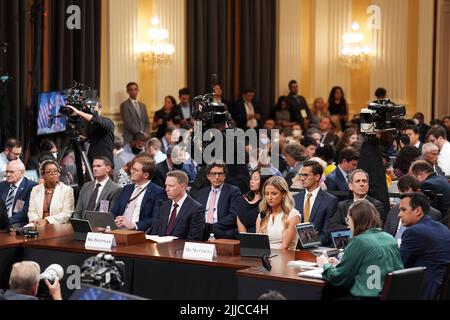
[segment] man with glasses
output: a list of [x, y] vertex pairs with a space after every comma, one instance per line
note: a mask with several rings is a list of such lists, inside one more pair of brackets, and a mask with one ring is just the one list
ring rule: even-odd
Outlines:
[[16, 160], [20, 160], [20, 156], [22, 155], [22, 144], [19, 140], [13, 139], [11, 138], [6, 141], [5, 145], [4, 150], [0, 155], [0, 172], [4, 172], [6, 171], [6, 167], [9, 162]]
[[443, 127], [439, 126], [434, 126], [436, 127], [431, 128], [427, 134], [427, 141], [432, 143], [438, 147], [440, 151], [438, 158], [438, 164], [445, 174], [446, 175], [450, 175], [450, 143], [447, 139], [447, 135], [446, 131]]
[[6, 167], [6, 181], [0, 183], [0, 200], [4, 203], [6, 212], [9, 219], [9, 223], [12, 228], [17, 228], [22, 227], [28, 223], [28, 218], [27, 214], [29, 205], [31, 189], [37, 184], [24, 177], [25, 167], [23, 163], [17, 159], [8, 163]]
[[422, 149], [422, 153], [423, 159], [433, 166], [433, 170], [436, 175], [445, 176], [445, 174], [443, 170], [439, 167], [438, 162], [439, 152], [439, 148], [435, 145], [432, 143], [427, 143], [423, 145]]
[[306, 161], [301, 169], [300, 175], [302, 186], [305, 190], [303, 190], [294, 196], [295, 204], [295, 208], [302, 214], [302, 223], [310, 222], [314, 224], [315, 228], [320, 234], [322, 243], [325, 244], [329, 243], [328, 228], [329, 222], [331, 218], [336, 211], [338, 200], [336, 197], [320, 189], [320, 181], [323, 174], [323, 167], [315, 161]]
[[384, 212], [385, 212], [383, 203], [378, 200], [367, 195], [369, 190], [369, 177], [368, 173], [359, 169], [352, 172], [349, 177], [349, 188], [353, 195], [353, 199], [343, 201], [338, 203], [337, 211], [332, 218], [330, 222], [329, 230], [335, 230], [347, 228], [348, 226], [346, 219], [349, 207], [356, 201], [360, 200], [365, 199], [372, 203], [380, 214], [380, 217], [384, 222], [385, 218]]
[[206, 225], [204, 237], [207, 239], [210, 233], [214, 233], [215, 238], [237, 239], [237, 216], [236, 211], [232, 210], [233, 206], [237, 201], [241, 194], [240, 190], [235, 186], [225, 183], [227, 168], [226, 164], [216, 163], [206, 166], [207, 179], [211, 184], [199, 190], [196, 194], [191, 196], [205, 208], [205, 217]]

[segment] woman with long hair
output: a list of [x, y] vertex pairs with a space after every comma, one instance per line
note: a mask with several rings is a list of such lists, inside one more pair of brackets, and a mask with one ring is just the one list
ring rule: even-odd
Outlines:
[[353, 128], [349, 128], [344, 131], [344, 132], [337, 145], [336, 144], [334, 160], [337, 164], [339, 162], [340, 154], [342, 150], [343, 149], [350, 146], [353, 146], [356, 141], [358, 140], [358, 135], [355, 129]]
[[338, 86], [334, 86], [331, 90], [328, 101], [328, 108], [329, 112], [332, 117], [334, 122], [338, 125], [340, 130], [346, 130], [346, 123], [348, 120], [349, 112], [349, 108], [345, 98], [345, 96], [342, 88]]
[[259, 206], [260, 214], [256, 223], [256, 233], [268, 234], [271, 248], [276, 249], [292, 249], [296, 246], [298, 238], [297, 236], [296, 225], [300, 223], [301, 219], [300, 213], [294, 208], [295, 202], [289, 191], [288, 183], [281, 177], [272, 177], [264, 183], [263, 192], [263, 197]]
[[156, 132], [156, 137], [160, 140], [164, 135], [165, 131], [168, 126], [173, 126], [173, 119], [177, 116], [175, 110], [176, 103], [176, 99], [172, 96], [166, 96], [164, 99], [164, 104], [162, 108], [155, 113], [153, 121], [153, 131]]

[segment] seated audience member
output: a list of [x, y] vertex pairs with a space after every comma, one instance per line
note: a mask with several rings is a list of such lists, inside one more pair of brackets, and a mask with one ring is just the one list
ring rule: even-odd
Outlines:
[[155, 212], [154, 222], [151, 230], [151, 234], [162, 236], [174, 236], [178, 238], [191, 241], [202, 241], [204, 236], [205, 224], [204, 210], [201, 204], [194, 200], [185, 192], [188, 185], [188, 178], [185, 172], [177, 170], [168, 173], [166, 180], [166, 192], [169, 200], [162, 203], [158, 212]]
[[357, 143], [358, 139], [358, 135], [356, 130], [352, 128], [349, 128], [344, 131], [343, 135], [337, 144], [335, 148], [335, 153], [333, 158], [338, 164], [340, 160], [341, 159], [340, 154], [343, 149], [349, 147], [354, 147]]
[[9, 231], [10, 226], [6, 208], [3, 200], [1, 198], [0, 201], [0, 231]]
[[438, 164], [440, 168], [444, 171], [445, 175], [450, 175], [450, 143], [448, 139], [446, 131], [443, 127], [439, 126], [435, 126], [431, 128], [427, 134], [427, 141], [432, 143], [436, 145], [440, 150], [438, 158]]
[[122, 168], [125, 164], [132, 160], [139, 154], [145, 151], [146, 141], [147, 141], [146, 137], [143, 133], [139, 132], [134, 135], [131, 142], [123, 147], [123, 151], [116, 157], [115, 161], [116, 169]]
[[431, 143], [427, 143], [422, 146], [422, 153], [423, 159], [433, 166], [433, 170], [435, 174], [442, 176], [446, 176], [443, 170], [437, 165], [439, 153], [439, 148], [435, 145]]
[[25, 167], [23, 163], [17, 159], [8, 163], [6, 167], [6, 181], [0, 183], [0, 198], [4, 203], [7, 215], [9, 219], [9, 225], [13, 228], [18, 228], [22, 227], [28, 223], [28, 211], [31, 191], [36, 184], [35, 182], [31, 181], [24, 177], [25, 171]]
[[400, 218], [402, 223], [406, 228], [401, 239], [400, 252], [405, 268], [420, 267], [426, 267], [425, 276], [423, 281], [422, 296], [423, 299], [436, 299], [439, 290], [442, 284], [443, 279], [447, 266], [450, 262], [450, 232], [448, 228], [440, 223], [433, 220], [428, 214], [430, 206], [426, 197], [419, 193], [410, 193], [402, 195], [402, 199], [400, 203]]
[[153, 159], [148, 157], [141, 158], [136, 158], [133, 162], [131, 170], [131, 180], [133, 184], [125, 186], [119, 194], [115, 202], [112, 212], [116, 219], [116, 223], [117, 227], [131, 230], [146, 231], [152, 226], [153, 220], [153, 213], [159, 206], [161, 201], [166, 200], [165, 190], [158, 186], [151, 181], [155, 172], [155, 163]]
[[139, 158], [151, 158], [151, 155], [147, 153], [142, 153], [138, 155], [135, 158], [129, 162], [123, 167], [119, 169], [118, 167], [116, 170], [115, 182], [119, 184], [119, 185], [123, 187], [129, 184], [132, 184], [131, 177], [131, 169], [135, 160]]
[[49, 160], [41, 164], [40, 173], [44, 181], [43, 184], [35, 186], [31, 191], [28, 215], [29, 222], [39, 225], [54, 224], [66, 224], [74, 211], [74, 192], [71, 187], [59, 182], [59, 178], [61, 170], [58, 164], [55, 161]]
[[338, 200], [336, 197], [320, 189], [320, 181], [323, 174], [323, 167], [318, 163], [314, 161], [306, 161], [303, 166], [300, 173], [303, 190], [294, 196], [295, 204], [295, 208], [302, 213], [301, 223], [310, 222], [314, 224], [315, 228], [320, 234], [322, 243], [325, 244], [329, 243], [328, 227], [330, 220], [336, 211]]
[[146, 142], [146, 151], [155, 161], [156, 165], [166, 160], [168, 158], [167, 157], [161, 150], [162, 145], [161, 141], [156, 138], [153, 138]]
[[421, 154], [417, 148], [411, 145], [408, 145], [403, 148], [402, 148], [394, 162], [393, 166], [394, 170], [394, 173], [397, 177], [399, 179], [403, 176], [408, 174], [411, 164], [419, 158]]
[[320, 120], [319, 127], [322, 137], [320, 143], [320, 145], [330, 145], [335, 146], [338, 144], [339, 140], [339, 136], [336, 135], [336, 127], [332, 120], [330, 116], [325, 116]]
[[405, 132], [408, 136], [410, 140], [410, 145], [414, 146], [415, 147], [422, 153], [422, 150], [423, 144], [420, 140], [420, 132], [418, 127], [414, 125], [409, 125], [411, 126], [408, 126]]
[[374, 205], [379, 213], [381, 219], [384, 215], [384, 205], [379, 201], [367, 195], [369, 188], [369, 175], [364, 171], [359, 169], [352, 172], [349, 177], [349, 188], [353, 195], [352, 197], [353, 199], [346, 200], [338, 203], [337, 211], [333, 216], [330, 222], [329, 230], [333, 230], [347, 228], [348, 226], [346, 221], [348, 209], [353, 203], [363, 199], [367, 200]]
[[[11, 271], [9, 283], [10, 289], [5, 292], [2, 296], [7, 300], [38, 300], [37, 296], [41, 271], [40, 267], [36, 262], [28, 261], [23, 261], [14, 264]], [[45, 283], [48, 289], [49, 293], [53, 300], [62, 300], [59, 278], [57, 277], [52, 285], [47, 279]]]
[[189, 182], [195, 181], [196, 175], [196, 170], [195, 166], [192, 161], [188, 156], [187, 152], [181, 146], [175, 145], [177, 146], [170, 146], [167, 150], [167, 159], [164, 161], [156, 165], [156, 170], [153, 182], [157, 185], [163, 188], [165, 187], [165, 180], [168, 172], [175, 170], [181, 170], [185, 172], [188, 176]]
[[263, 198], [260, 204], [260, 212], [256, 224], [256, 232], [262, 234], [268, 234], [271, 249], [294, 249], [297, 244], [298, 238], [296, 226], [301, 220], [301, 214], [294, 208], [295, 202], [289, 192], [288, 186], [285, 180], [280, 177], [272, 177], [264, 183], [263, 192]]
[[312, 116], [311, 121], [311, 125], [315, 127], [318, 127], [321, 119], [324, 117], [329, 117], [329, 113], [325, 102], [323, 98], [319, 97], [314, 100], [314, 101], [313, 105], [311, 109]]
[[[359, 157], [359, 155], [356, 150], [352, 147], [345, 147], [340, 153], [339, 166], [338, 164], [337, 168], [326, 177], [325, 183], [327, 187], [327, 191], [339, 191], [349, 193], [349, 175], [357, 168]], [[340, 202], [348, 198], [348, 196], [339, 196]]]
[[4, 151], [0, 154], [0, 172], [5, 172], [7, 164], [11, 161], [18, 160], [20, 161], [20, 157], [22, 154], [22, 143], [19, 141], [15, 139], [12, 138], [7, 140], [4, 147]]
[[[348, 243], [341, 261], [334, 258], [328, 258], [323, 255], [317, 258], [317, 264], [324, 269], [322, 276], [325, 280], [330, 282], [333, 286], [342, 287], [348, 290], [351, 297], [366, 298], [375, 298], [380, 296], [385, 278], [389, 273], [396, 270], [403, 269], [403, 266], [397, 243], [391, 236], [380, 229], [381, 225], [379, 214], [373, 204], [366, 200], [362, 200], [353, 203], [348, 210], [348, 225], [352, 232], [353, 236]], [[376, 267], [378, 279], [376, 283], [372, 282], [374, 265]], [[368, 283], [376, 284], [369, 286]]]
[[292, 180], [298, 173], [303, 165], [303, 162], [306, 160], [305, 155], [305, 150], [303, 146], [297, 143], [293, 143], [286, 145], [283, 151], [283, 154], [285, 158], [288, 168], [284, 175], [286, 181], [289, 187], [291, 186], [293, 182]]
[[76, 208], [73, 217], [79, 219], [84, 219], [84, 210], [91, 211], [95, 211], [110, 212], [118, 195], [122, 188], [121, 186], [113, 182], [109, 177], [112, 170], [112, 162], [106, 157], [94, 157], [93, 166], [93, 172], [95, 179], [95, 181], [88, 182], [84, 184], [80, 192]]
[[325, 146], [318, 147], [316, 150], [316, 156], [326, 162], [327, 165], [324, 170], [324, 176], [326, 177], [337, 168], [333, 158], [334, 156], [334, 150], [333, 146], [329, 145], [323, 145]]
[[39, 171], [40, 162], [41, 163], [48, 159], [43, 159], [43, 157], [47, 157], [47, 156], [49, 152], [52, 156], [52, 160], [57, 160], [58, 156], [58, 150], [54, 142], [48, 139], [43, 139], [40, 144], [39, 147], [39, 154], [30, 158], [28, 161], [27, 166], [27, 170], [34, 170]]
[[[399, 217], [400, 207], [399, 205], [394, 205], [390, 210], [387, 216], [383, 229], [386, 232], [394, 236], [395, 239], [400, 240], [405, 228], [401, 222]], [[399, 179], [398, 184], [398, 189], [401, 194], [409, 193], [420, 192], [420, 183], [415, 177], [407, 175]], [[440, 222], [442, 219], [442, 213], [435, 209], [430, 207], [429, 215], [436, 221]]]
[[443, 223], [447, 226], [448, 216], [448, 211], [450, 208], [450, 185], [448, 181], [445, 177], [436, 175], [433, 171], [432, 166], [428, 162], [424, 161], [416, 161], [411, 167], [411, 171], [413, 175], [417, 178], [420, 183], [420, 188], [422, 192], [426, 193], [430, 191], [434, 196], [438, 195], [442, 195], [442, 203], [436, 202], [436, 206], [435, 208], [442, 212], [443, 216]]
[[318, 145], [317, 142], [314, 138], [310, 136], [306, 136], [302, 141], [301, 144], [304, 146], [305, 150], [305, 155], [307, 159], [309, 159], [315, 156], [315, 153], [318, 146], [320, 146], [320, 142]]
[[225, 183], [227, 172], [227, 166], [224, 164], [218, 163], [214, 163], [206, 166], [206, 175], [210, 185], [202, 188], [193, 196], [195, 200], [202, 204], [205, 209], [205, 217], [206, 225], [205, 236], [207, 236], [211, 233], [214, 233], [216, 239], [236, 239], [237, 235], [236, 214], [232, 208], [236, 203], [241, 194], [240, 190], [236, 186]]
[[256, 168], [251, 174], [250, 185], [250, 191], [245, 195], [239, 198], [234, 208], [237, 216], [237, 224], [239, 233], [246, 233], [244, 232], [252, 233], [256, 233], [256, 221], [259, 214], [259, 205], [261, 201], [262, 197], [262, 188], [264, 184], [271, 176], [269, 175], [262, 175], [262, 171], [260, 168]]

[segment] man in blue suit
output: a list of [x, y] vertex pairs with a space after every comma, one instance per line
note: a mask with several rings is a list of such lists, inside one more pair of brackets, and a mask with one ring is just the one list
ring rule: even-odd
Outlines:
[[181, 170], [185, 172], [188, 176], [189, 182], [193, 182], [196, 177], [196, 168], [192, 161], [192, 159], [188, 159], [186, 151], [180, 146], [175, 146], [167, 148], [167, 159], [164, 161], [156, 165], [156, 170], [153, 182], [159, 186], [165, 188], [166, 177], [168, 172], [175, 170]]
[[204, 209], [201, 204], [194, 200], [185, 192], [188, 185], [188, 178], [185, 172], [176, 170], [168, 173], [166, 180], [166, 190], [169, 200], [162, 204], [158, 213], [155, 213], [153, 226], [151, 230], [151, 234], [162, 236], [174, 236], [186, 240], [202, 241], [204, 236], [205, 220]]
[[356, 170], [358, 164], [359, 156], [358, 152], [352, 147], [347, 147], [342, 150], [340, 154], [339, 164], [338, 164], [337, 168], [326, 177], [325, 183], [327, 187], [327, 191], [339, 191], [348, 193], [346, 196], [340, 196], [338, 197], [341, 202], [347, 199], [349, 195], [348, 177], [350, 173]]
[[206, 172], [210, 185], [199, 190], [194, 197], [205, 209], [205, 219], [206, 223], [205, 230], [205, 241], [209, 234], [214, 232], [215, 238], [219, 239], [223, 238], [228, 239], [237, 239], [237, 216], [231, 208], [237, 201], [241, 194], [239, 188], [230, 184], [224, 183], [227, 172], [227, 166], [224, 164], [214, 163], [206, 167]]
[[436, 299], [439, 290], [442, 285], [443, 278], [446, 270], [446, 266], [450, 263], [450, 232], [448, 228], [440, 223], [433, 220], [428, 214], [430, 207], [427, 199], [423, 194], [417, 193], [408, 193], [403, 195], [400, 204], [400, 211], [399, 215], [403, 225], [406, 227], [401, 239], [400, 253], [405, 268], [420, 267], [427, 267], [423, 284], [422, 299]]
[[9, 218], [9, 223], [12, 228], [18, 228], [28, 224], [28, 210], [31, 191], [36, 184], [37, 183], [31, 181], [24, 177], [25, 171], [25, 166], [19, 159], [9, 162], [6, 168], [6, 173], [7, 181], [0, 183], [0, 197], [5, 205], [7, 214]]
[[315, 161], [306, 161], [303, 166], [300, 172], [300, 178], [304, 190], [294, 196], [295, 204], [295, 208], [301, 213], [302, 219], [302, 223], [310, 222], [314, 224], [315, 228], [320, 234], [322, 243], [326, 245], [329, 241], [329, 222], [336, 210], [338, 201], [336, 197], [320, 189], [320, 182], [323, 172], [323, 167]]
[[116, 217], [116, 224], [119, 228], [133, 230], [146, 231], [152, 226], [153, 218], [153, 212], [158, 210], [160, 203], [166, 199], [166, 193], [163, 189], [151, 182], [155, 171], [155, 163], [153, 159], [144, 157], [136, 159], [131, 170], [131, 179], [134, 184], [125, 186], [119, 194], [112, 210], [113, 215]]

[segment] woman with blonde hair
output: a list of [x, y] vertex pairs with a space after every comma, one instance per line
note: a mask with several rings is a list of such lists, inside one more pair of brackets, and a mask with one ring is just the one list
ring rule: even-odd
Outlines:
[[260, 214], [256, 223], [256, 232], [262, 234], [267, 234], [269, 238], [271, 249], [294, 249], [298, 240], [297, 236], [296, 225], [300, 223], [301, 219], [300, 213], [294, 208], [295, 202], [289, 191], [288, 183], [281, 177], [272, 177], [264, 183], [263, 192], [263, 197], [259, 206]]

